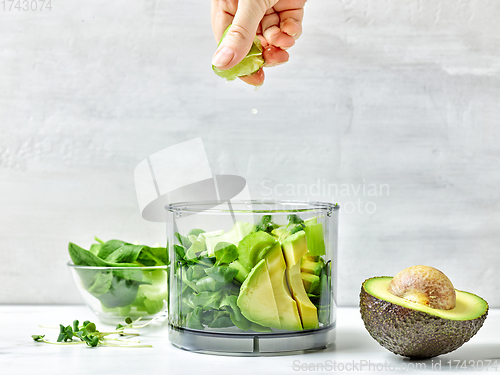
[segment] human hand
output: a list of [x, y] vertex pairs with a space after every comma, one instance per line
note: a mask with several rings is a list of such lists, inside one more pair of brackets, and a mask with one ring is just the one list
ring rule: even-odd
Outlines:
[[[213, 32], [217, 42], [219, 41], [227, 27], [232, 24], [213, 57], [212, 64], [222, 70], [230, 69], [239, 63], [246, 55], [250, 49], [256, 35], [260, 40], [264, 49], [263, 56], [265, 63], [265, 67], [280, 65], [288, 61], [289, 55], [286, 50], [293, 46], [302, 33], [302, 22], [305, 4], [307, 0], [212, 0], [212, 8], [211, 12]], [[262, 67], [260, 70], [248, 76], [240, 77], [246, 83], [256, 86], [262, 85], [265, 77]]]

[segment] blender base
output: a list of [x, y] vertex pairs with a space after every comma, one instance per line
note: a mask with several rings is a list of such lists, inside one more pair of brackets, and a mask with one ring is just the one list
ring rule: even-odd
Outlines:
[[176, 347], [190, 351], [198, 352], [208, 354], [225, 355], [248, 356], [282, 355], [293, 354], [297, 352], [320, 350], [334, 343], [335, 339], [335, 324], [309, 331], [284, 333], [264, 334], [259, 333], [251, 334], [240, 334], [213, 332], [206, 332], [187, 329], [174, 326], [169, 323], [169, 340]]

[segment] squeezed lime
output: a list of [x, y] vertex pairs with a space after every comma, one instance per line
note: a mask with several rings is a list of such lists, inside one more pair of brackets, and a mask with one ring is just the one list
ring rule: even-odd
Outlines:
[[[232, 81], [239, 77], [246, 76], [250, 75], [258, 71], [264, 64], [264, 60], [262, 56], [263, 48], [261, 43], [258, 37], [256, 36], [250, 50], [246, 56], [242, 61], [232, 68], [226, 70], [222, 70], [212, 65], [213, 72], [219, 76], [226, 79], [228, 81]], [[229, 25], [226, 29], [219, 42], [219, 46], [222, 41], [226, 35], [231, 25]]]

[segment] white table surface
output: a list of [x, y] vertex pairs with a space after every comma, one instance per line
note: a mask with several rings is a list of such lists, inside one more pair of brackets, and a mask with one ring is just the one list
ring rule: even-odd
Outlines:
[[[341, 308], [338, 312], [337, 344], [325, 350], [307, 354], [264, 357], [233, 357], [208, 355], [189, 352], [175, 348], [168, 341], [166, 323], [157, 323], [140, 331], [142, 344], [151, 344], [154, 348], [122, 348], [104, 347], [90, 348], [84, 345], [62, 346], [33, 342], [31, 334], [47, 334], [46, 338], [55, 341], [59, 330], [40, 328], [39, 324], [58, 326], [60, 322], [65, 325], [71, 324], [74, 319], [95, 321], [98, 329], [102, 331], [113, 327], [100, 323], [86, 306], [16, 306], [2, 305], [0, 309], [0, 374], [87, 374], [148, 374], [152, 375], [169, 374], [255, 374], [259, 375], [274, 374], [329, 373], [366, 373], [377, 369], [393, 373], [404, 372], [422, 372], [425, 365], [425, 371], [437, 373], [455, 371], [455, 366], [466, 363], [466, 367], [458, 370], [470, 372], [483, 361], [484, 367], [491, 361], [487, 372], [500, 373], [500, 310], [491, 310], [483, 327], [469, 342], [454, 352], [429, 360], [412, 361], [393, 354], [382, 347], [370, 337], [364, 327], [357, 308]], [[499, 368], [492, 368], [496, 360]], [[436, 364], [441, 364], [441, 369], [436, 368]]]

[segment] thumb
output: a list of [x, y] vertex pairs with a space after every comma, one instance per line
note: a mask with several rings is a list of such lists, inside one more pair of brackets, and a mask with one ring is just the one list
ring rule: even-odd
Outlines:
[[265, 6], [262, 1], [250, 0], [240, 0], [238, 4], [238, 8], [232, 24], [223, 40], [220, 44], [212, 60], [213, 65], [220, 69], [226, 70], [231, 68], [238, 64], [247, 54], [251, 48], [253, 42], [256, 35], [257, 29], [259, 24], [266, 12]]

